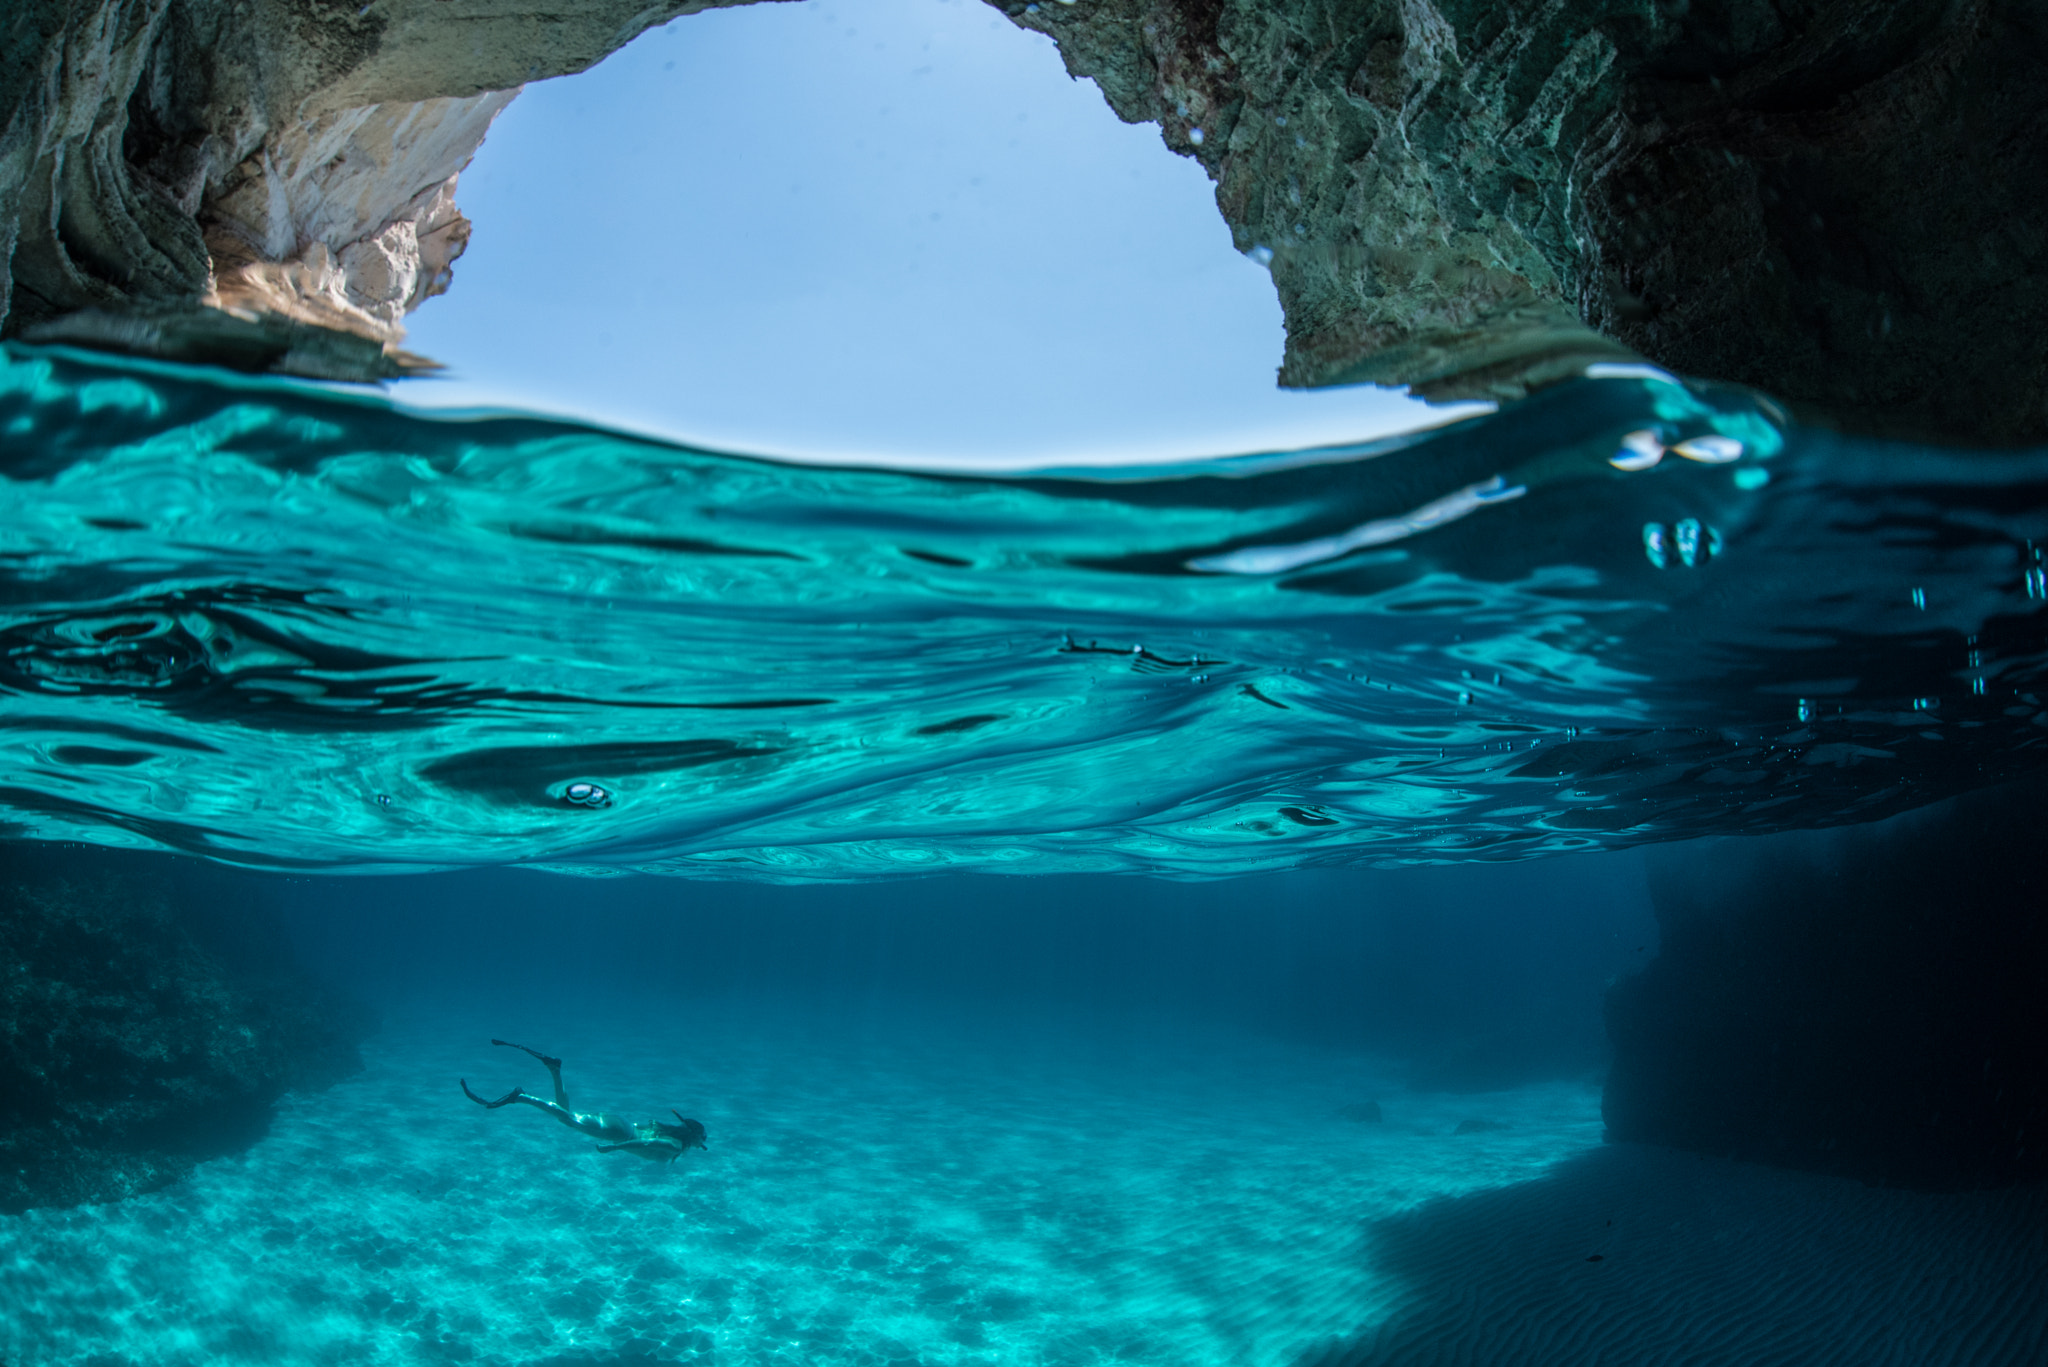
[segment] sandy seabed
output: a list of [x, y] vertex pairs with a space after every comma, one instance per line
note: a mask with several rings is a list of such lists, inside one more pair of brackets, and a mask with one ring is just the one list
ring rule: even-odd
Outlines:
[[[1383, 1063], [1277, 1041], [1062, 1019], [971, 1024], [939, 1016], [809, 1018], [755, 1005], [677, 1020], [622, 1009], [615, 1020], [462, 1011], [393, 1018], [367, 1048], [368, 1070], [325, 1094], [287, 1098], [268, 1137], [242, 1156], [208, 1163], [175, 1187], [121, 1204], [0, 1218], [0, 1351], [9, 1367], [118, 1367], [122, 1364], [463, 1364], [634, 1367], [675, 1364], [1291, 1367], [1340, 1363], [2037, 1364], [2048, 1360], [2048, 1196], [2036, 1191], [1932, 1197], [1601, 1142], [1597, 1087], [1579, 1080], [1474, 1096], [1412, 1095]], [[486, 1095], [548, 1086], [537, 1063], [485, 1042], [495, 1032], [562, 1054], [575, 1103], [641, 1115], [673, 1104], [708, 1125], [711, 1147], [670, 1168], [611, 1154], [524, 1106], [486, 1112], [461, 1098], [458, 1076]], [[1339, 1113], [1370, 1098], [1384, 1107], [1377, 1125]], [[1474, 1118], [1507, 1127], [1457, 1135]]]

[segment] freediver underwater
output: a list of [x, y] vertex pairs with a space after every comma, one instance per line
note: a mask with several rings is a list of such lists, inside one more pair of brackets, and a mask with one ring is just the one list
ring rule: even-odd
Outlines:
[[544, 1111], [568, 1127], [606, 1142], [598, 1146], [597, 1153], [624, 1151], [657, 1162], [672, 1163], [689, 1149], [708, 1149], [706, 1129], [700, 1122], [682, 1117], [680, 1112], [672, 1110], [680, 1124], [672, 1125], [654, 1120], [633, 1123], [606, 1112], [578, 1112], [570, 1106], [561, 1075], [563, 1061], [522, 1045], [493, 1038], [492, 1046], [516, 1048], [536, 1058], [549, 1071], [555, 1093], [552, 1103], [516, 1087], [495, 1101], [480, 1097], [461, 1079], [462, 1090], [471, 1100], [490, 1110], [519, 1101]]

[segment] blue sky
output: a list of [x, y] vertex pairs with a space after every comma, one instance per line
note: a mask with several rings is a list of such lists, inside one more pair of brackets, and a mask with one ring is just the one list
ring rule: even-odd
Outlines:
[[1395, 393], [1359, 388], [1303, 394], [1275, 388], [1282, 316], [1264, 268], [1235, 252], [1200, 166], [1166, 151], [1155, 127], [1120, 124], [1093, 83], [1068, 78], [1049, 39], [1017, 29], [978, 0], [805, 0], [693, 15], [651, 32], [585, 75], [532, 85], [501, 118], [463, 180], [458, 200], [477, 228], [450, 293], [416, 313], [408, 346], [451, 365], [449, 378], [399, 387], [406, 403], [543, 409], [752, 452], [902, 463], [1004, 465], [1157, 459], [1354, 440], [1443, 417]]

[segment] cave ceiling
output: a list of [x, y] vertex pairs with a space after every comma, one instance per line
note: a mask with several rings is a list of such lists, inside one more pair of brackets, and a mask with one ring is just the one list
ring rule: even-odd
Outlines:
[[[2048, 168], [2048, 1], [1897, 6], [1880, 0], [1051, 0], [995, 7], [1056, 43], [1071, 74], [1093, 80], [1120, 118], [1157, 124], [1168, 149], [1203, 164], [1239, 250], [1267, 263], [1287, 321], [1282, 385], [1402, 385], [1429, 399], [1512, 399], [1606, 361], [1647, 359], [1679, 373], [1766, 388], [1810, 416], [1851, 427], [1986, 445], [2048, 438], [2048, 228], [2039, 192]], [[584, 69], [649, 27], [718, 4], [602, 0], [541, 12], [515, 0], [254, 0], [25, 0], [0, 19], [0, 309], [6, 334], [318, 377], [380, 380], [430, 366], [402, 349], [404, 315], [448, 286], [471, 227], [454, 203], [455, 178], [521, 84]]]

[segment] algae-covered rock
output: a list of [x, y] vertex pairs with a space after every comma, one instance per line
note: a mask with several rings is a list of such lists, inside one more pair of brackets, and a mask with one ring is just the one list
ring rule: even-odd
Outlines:
[[363, 1016], [277, 963], [231, 964], [201, 942], [162, 891], [136, 879], [86, 871], [77, 877], [37, 879], [0, 892], [0, 1212], [117, 1199], [170, 1183], [202, 1159], [241, 1148], [264, 1133], [273, 1103], [286, 1089], [322, 1087], [361, 1068], [354, 1044], [365, 1024]]

